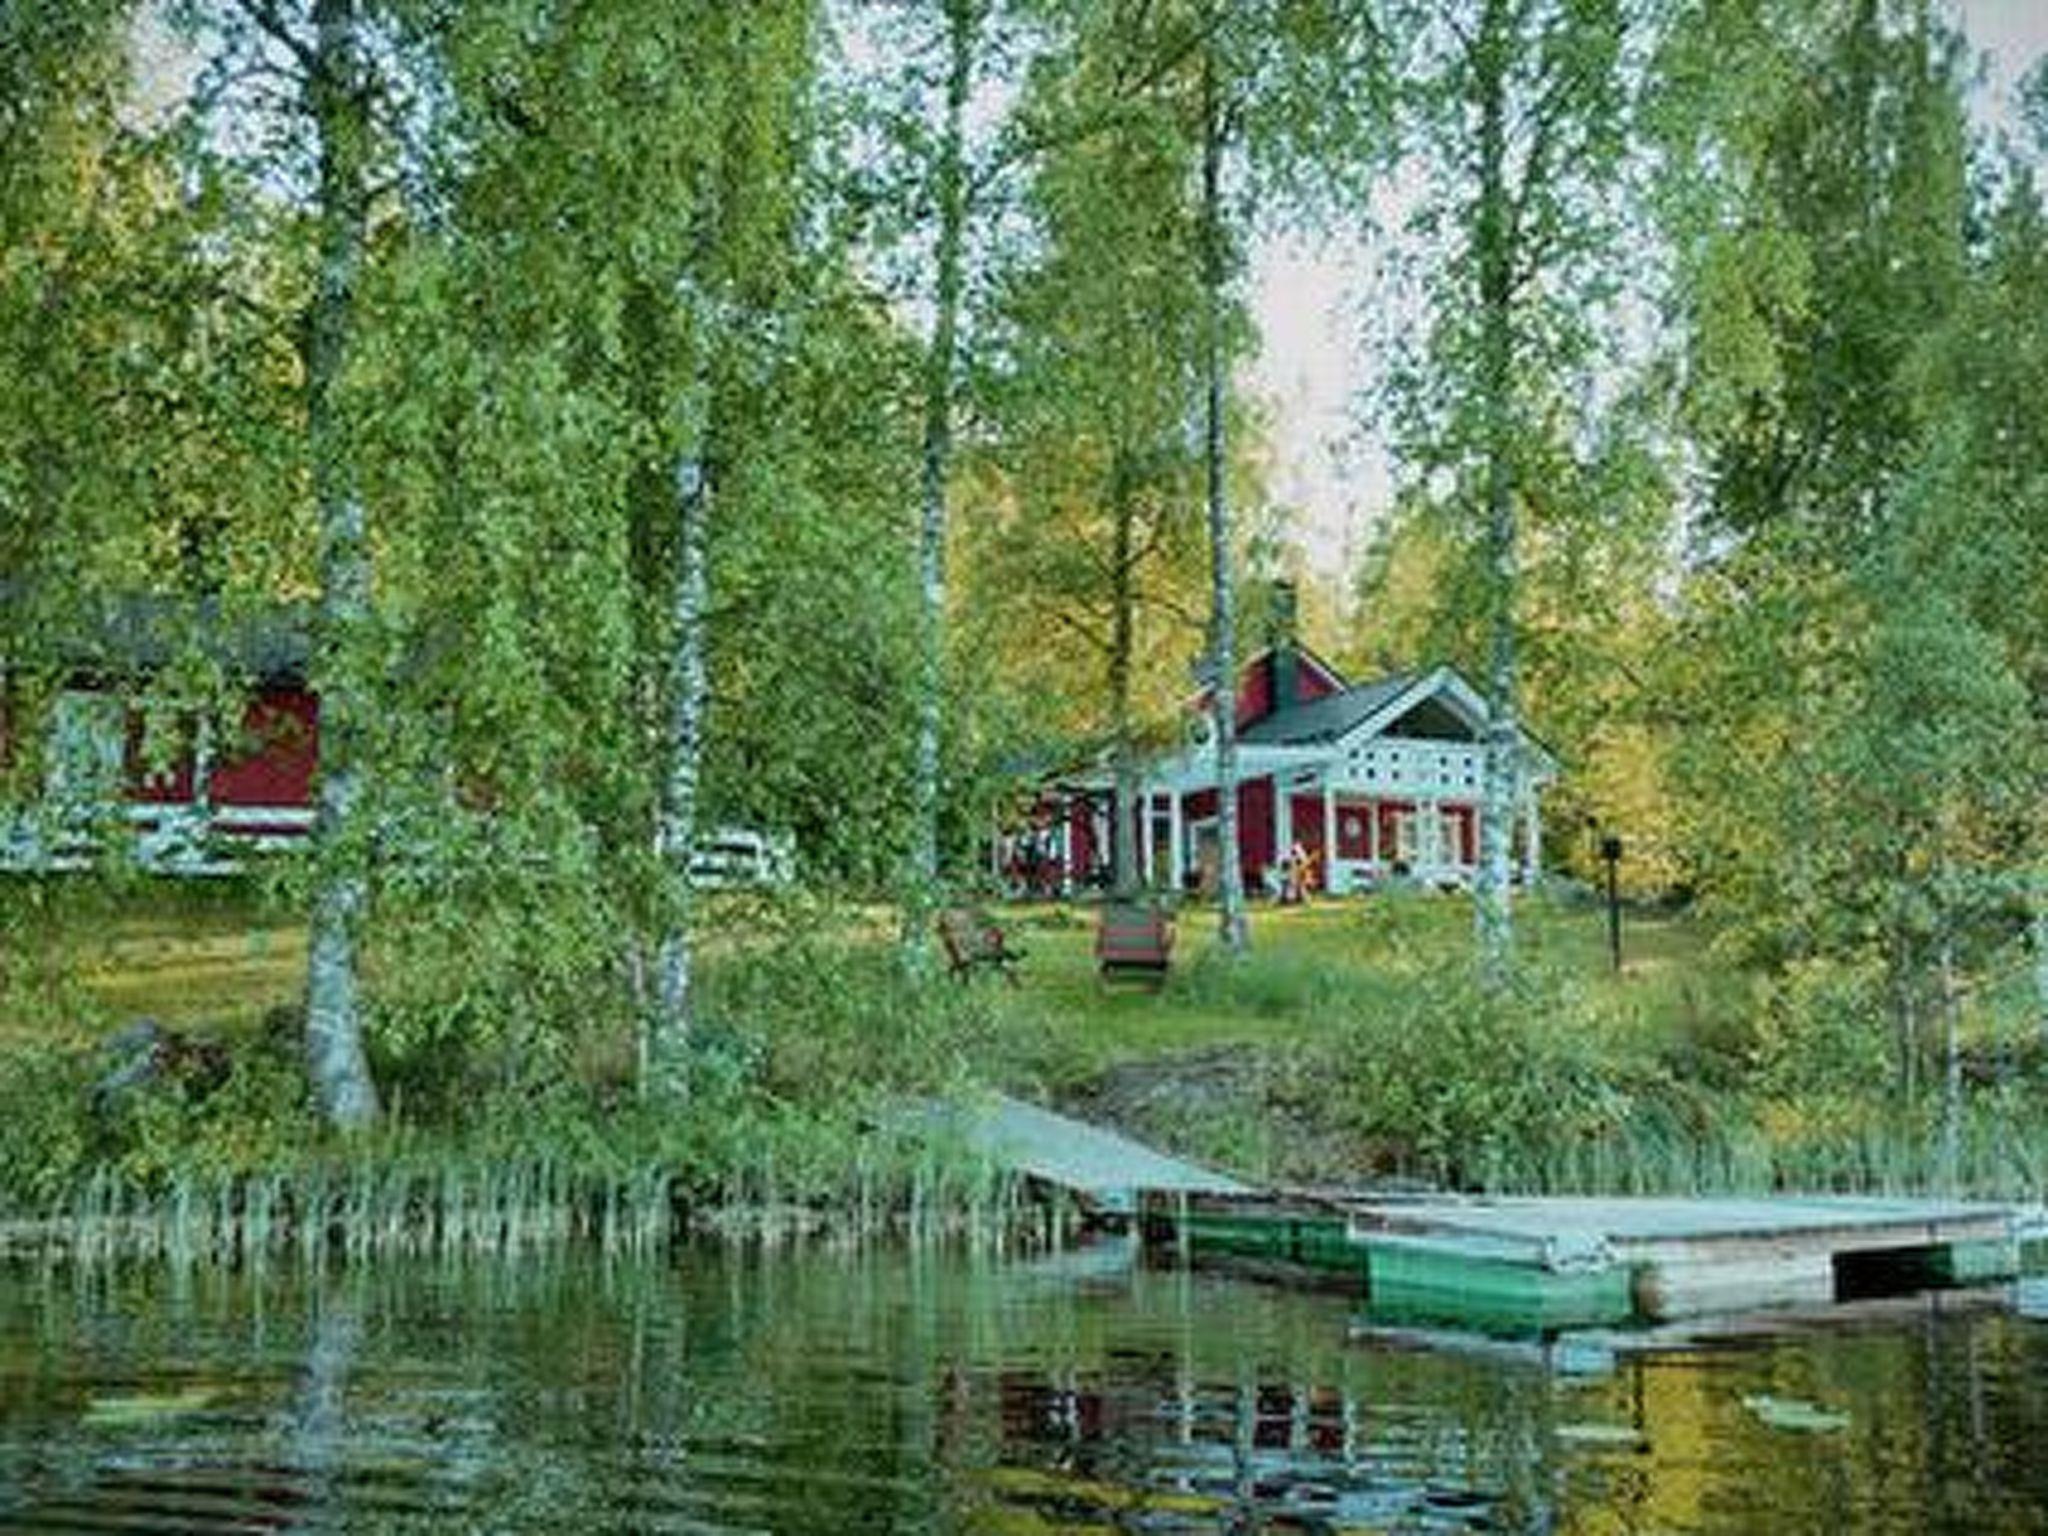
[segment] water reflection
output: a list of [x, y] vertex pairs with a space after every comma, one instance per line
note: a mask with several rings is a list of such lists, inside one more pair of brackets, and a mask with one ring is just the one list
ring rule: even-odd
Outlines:
[[1816, 1334], [1739, 1336], [1684, 1350], [1450, 1348], [1414, 1335], [1358, 1328], [1345, 1302], [1194, 1274], [1131, 1268], [1128, 1254], [1098, 1249], [1040, 1265], [1002, 1265], [937, 1254], [692, 1255], [674, 1265], [389, 1266], [346, 1274], [0, 1273], [0, 1526], [10, 1530], [547, 1530], [1736, 1531], [1817, 1529], [2048, 1530], [2048, 1328], [2011, 1311], [1916, 1301]]

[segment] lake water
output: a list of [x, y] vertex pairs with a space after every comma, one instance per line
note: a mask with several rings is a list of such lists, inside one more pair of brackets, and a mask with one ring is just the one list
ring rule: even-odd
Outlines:
[[1699, 1347], [1429, 1348], [1413, 1337], [1362, 1329], [1347, 1302], [1208, 1275], [1129, 1267], [1109, 1247], [1030, 1263], [931, 1252], [692, 1254], [662, 1265], [569, 1258], [522, 1266], [395, 1264], [333, 1275], [0, 1270], [0, 1529], [11, 1531], [1120, 1531], [1983, 1532], [2048, 1530], [2048, 1323], [2025, 1316], [2011, 1293], [1909, 1300], [1817, 1327], [1778, 1327]]

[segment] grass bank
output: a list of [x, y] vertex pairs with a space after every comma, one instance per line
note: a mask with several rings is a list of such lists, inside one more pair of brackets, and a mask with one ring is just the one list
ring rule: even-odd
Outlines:
[[[1621, 973], [1609, 969], [1600, 910], [1552, 898], [1522, 904], [1520, 986], [1504, 999], [1479, 990], [1469, 972], [1469, 906], [1455, 896], [1390, 896], [1255, 913], [1253, 953], [1225, 961], [1203, 913], [1184, 915], [1175, 972], [1161, 991], [1104, 990], [1094, 973], [1090, 911], [1047, 905], [1003, 913], [1027, 953], [1020, 986], [907, 980], [893, 963], [887, 914], [855, 907], [725, 901], [707, 909], [699, 1055], [689, 1110], [653, 1116], [632, 1096], [630, 1011], [616, 983], [576, 957], [529, 956], [517, 943], [477, 950], [454, 928], [371, 950], [378, 1071], [393, 1113], [372, 1138], [329, 1139], [306, 1113], [291, 1012], [304, 960], [299, 922], [261, 889], [141, 885], [120, 893], [56, 885], [13, 897], [0, 990], [0, 1221], [56, 1223], [67, 1240], [210, 1255], [322, 1245], [508, 1251], [539, 1241], [658, 1244], [689, 1228], [752, 1233], [1012, 1230], [1060, 1220], [966, 1152], [897, 1138], [887, 1111], [902, 1095], [1002, 1088], [1120, 1125], [1147, 1140], [1261, 1179], [1307, 1182], [1407, 1179], [1474, 1189], [1651, 1192], [1935, 1189], [2039, 1200], [2048, 1181], [2041, 1061], [2014, 1044], [2009, 1071], [1971, 1086], [1967, 1113], [1951, 1138], [1928, 1094], [1904, 1100], [1868, 1069], [1878, 1022], [1797, 1014], [1783, 989], [1721, 966], [1699, 925], [1678, 913], [1630, 914]], [[141, 1014], [225, 1044], [232, 1069], [203, 1093], [172, 1082], [109, 1107], [92, 1102], [106, 1036]], [[1973, 1016], [1972, 1035], [1996, 1044], [2012, 1020]]]

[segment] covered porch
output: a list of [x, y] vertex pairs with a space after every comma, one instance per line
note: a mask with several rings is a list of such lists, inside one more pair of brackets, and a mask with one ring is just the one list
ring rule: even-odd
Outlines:
[[[1297, 847], [1307, 856], [1309, 887], [1328, 894], [1349, 894], [1401, 879], [1444, 888], [1470, 888], [1479, 863], [1482, 828], [1482, 755], [1478, 748], [1385, 743], [1332, 763], [1328, 753], [1296, 748], [1251, 748], [1242, 754], [1238, 795], [1239, 851], [1247, 891], [1278, 892], [1283, 863]], [[1167, 764], [1141, 782], [1137, 833], [1140, 867], [1154, 886], [1177, 890], [1211, 887], [1221, 854], [1213, 764], [1184, 760]], [[1517, 881], [1533, 884], [1541, 867], [1542, 832], [1534, 781], [1524, 781], [1510, 838], [1510, 861]]]

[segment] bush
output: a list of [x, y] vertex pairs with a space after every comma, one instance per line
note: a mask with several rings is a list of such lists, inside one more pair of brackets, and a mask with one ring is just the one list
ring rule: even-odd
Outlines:
[[1618, 1134], [1643, 1104], [1672, 1097], [1672, 1084], [1613, 1018], [1599, 1013], [1570, 981], [1551, 973], [1528, 972], [1507, 995], [1493, 996], [1470, 971], [1444, 970], [1423, 984], [1386, 982], [1347, 995], [1348, 1022], [1334, 1044], [1304, 1048], [1297, 1071], [1309, 1092], [1327, 1096], [1332, 1114], [1369, 1150], [1380, 1172], [1414, 1172], [1454, 1185], [1530, 1185], [1540, 1182], [1540, 1169], [1586, 1143]]
[[97, 1157], [93, 1124], [87, 1112], [87, 1096], [96, 1072], [93, 1056], [84, 1051], [43, 1046], [15, 1046], [0, 1055], [0, 1212], [18, 1216], [42, 1214], [59, 1202]]
[[834, 1105], [865, 1090], [928, 1090], [968, 1080], [994, 1052], [1006, 999], [995, 986], [921, 982], [904, 974], [891, 947], [814, 929], [785, 935], [756, 951], [716, 956], [700, 973], [699, 1015], [709, 1069], [745, 1079], [778, 1101]]
[[1795, 962], [1773, 981], [1765, 994], [1757, 1046], [1759, 1087], [1774, 1097], [1829, 1100], [1847, 1096], [1882, 1102], [1895, 1078], [1883, 965], [1876, 959], [1853, 961], [1819, 958]]

